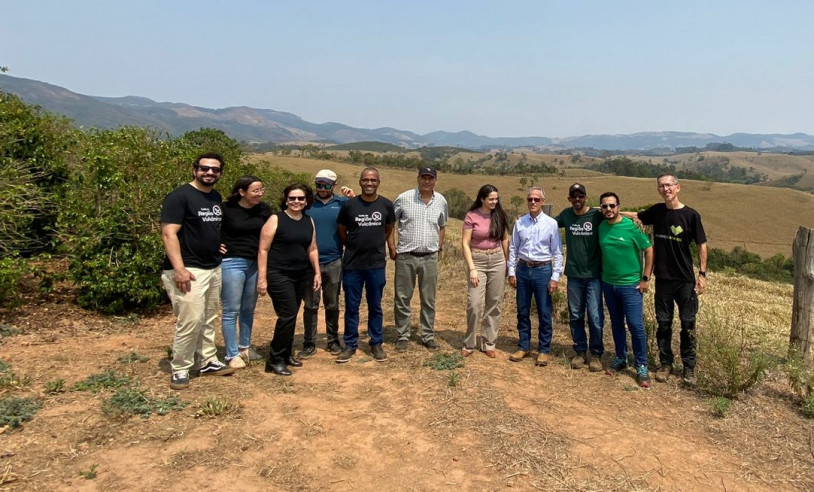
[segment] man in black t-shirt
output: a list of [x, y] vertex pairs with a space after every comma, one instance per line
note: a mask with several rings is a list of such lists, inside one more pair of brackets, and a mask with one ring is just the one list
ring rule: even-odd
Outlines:
[[[653, 225], [655, 260], [655, 311], [658, 327], [656, 332], [661, 367], [656, 376], [657, 381], [666, 382], [671, 374], [674, 356], [672, 349], [672, 325], [674, 305], [678, 305], [681, 326], [680, 343], [680, 352], [683, 365], [683, 381], [690, 386], [696, 383], [695, 369], [696, 361], [696, 316], [698, 308], [698, 294], [702, 294], [706, 288], [707, 240], [699, 212], [679, 202], [678, 196], [681, 186], [674, 175], [666, 174], [657, 178], [658, 191], [664, 200], [663, 204], [657, 204], [637, 214], [639, 220], [645, 225]], [[697, 280], [694, 273], [690, 242], [698, 244], [699, 270]]]
[[235, 371], [217, 359], [215, 343], [215, 320], [218, 314], [221, 285], [221, 255], [220, 251], [221, 195], [212, 188], [220, 178], [224, 164], [222, 156], [213, 153], [200, 155], [193, 166], [193, 181], [170, 193], [164, 200], [161, 212], [161, 232], [166, 254], [161, 279], [171, 301], [177, 322], [173, 340], [170, 387], [175, 390], [188, 388], [190, 372], [197, 356], [200, 375], [227, 375]]
[[361, 195], [346, 201], [340, 210], [337, 220], [339, 238], [345, 245], [342, 280], [345, 293], [344, 338], [345, 346], [336, 359], [336, 363], [347, 363], [355, 354], [358, 344], [359, 309], [363, 288], [365, 292], [368, 306], [368, 332], [370, 339], [371, 354], [377, 362], [384, 362], [388, 358], [382, 346], [383, 338], [383, 313], [381, 304], [382, 296], [385, 285], [386, 245], [393, 250], [392, 234], [395, 215], [393, 203], [377, 193], [380, 181], [378, 171], [374, 168], [365, 168], [360, 176]]

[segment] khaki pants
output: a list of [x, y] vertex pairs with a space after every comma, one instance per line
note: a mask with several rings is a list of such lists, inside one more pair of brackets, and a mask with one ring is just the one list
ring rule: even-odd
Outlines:
[[467, 298], [467, 331], [463, 342], [464, 348], [471, 349], [476, 348], [478, 326], [481, 322], [481, 314], [483, 314], [481, 350], [495, 350], [495, 342], [498, 335], [501, 308], [504, 292], [506, 269], [506, 262], [502, 248], [487, 251], [472, 249], [472, 258], [479, 277], [479, 283], [477, 287], [473, 287], [467, 282], [468, 287]]
[[408, 253], [401, 253], [397, 255], [395, 270], [394, 317], [399, 340], [409, 340], [411, 332], [410, 316], [411, 312], [410, 305], [417, 279], [418, 283], [421, 310], [420, 315], [421, 337], [422, 342], [427, 342], [434, 339], [435, 305], [438, 270], [438, 253], [419, 256], [412, 255]]
[[215, 333], [215, 321], [218, 315], [222, 281], [220, 266], [212, 269], [186, 268], [196, 278], [191, 283], [191, 290], [183, 294], [174, 282], [174, 270], [163, 270], [161, 278], [172, 304], [174, 314], [178, 318], [173, 339], [171, 368], [174, 373], [191, 370], [197, 358], [202, 366], [216, 358]]

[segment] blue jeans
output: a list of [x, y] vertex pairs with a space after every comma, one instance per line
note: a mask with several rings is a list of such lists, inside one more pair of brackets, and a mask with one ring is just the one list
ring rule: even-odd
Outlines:
[[[240, 349], [245, 349], [251, 347], [251, 339], [254, 317], [254, 313], [257, 301], [257, 262], [253, 259], [230, 257], [223, 259], [221, 268], [222, 272], [222, 289], [221, 293], [222, 307], [222, 313], [221, 322], [227, 360], [237, 357]], [[238, 343], [237, 326], [239, 318], [240, 336]]]
[[611, 320], [611, 324], [616, 356], [627, 360], [627, 347], [625, 327], [625, 319], [631, 334], [631, 338], [636, 367], [648, 365], [646, 333], [643, 322], [643, 295], [637, 290], [636, 285], [630, 286], [620, 286], [603, 283], [602, 286], [606, 304]]
[[516, 277], [517, 328], [519, 335], [518, 349], [526, 351], [530, 351], [531, 335], [530, 308], [532, 295], [534, 297], [537, 308], [539, 329], [538, 340], [539, 352], [545, 354], [550, 352], [553, 331], [552, 326], [552, 300], [548, 290], [548, 286], [552, 272], [551, 262], [545, 265], [531, 268], [522, 263], [517, 264]]
[[[569, 313], [569, 321], [574, 351], [578, 353], [584, 353], [589, 350], [594, 355], [601, 356], [604, 352], [603, 338], [604, 310], [602, 300], [602, 281], [598, 278], [580, 278], [568, 277], [567, 284], [567, 293]], [[589, 344], [585, 329], [586, 319], [586, 311], [589, 328]]]
[[361, 303], [362, 292], [364, 288], [368, 309], [368, 319], [367, 326], [371, 346], [383, 344], [383, 312], [381, 304], [383, 292], [386, 283], [385, 268], [369, 270], [344, 270], [343, 275], [343, 287], [345, 292], [344, 341], [347, 349], [356, 349], [358, 345], [359, 308]]

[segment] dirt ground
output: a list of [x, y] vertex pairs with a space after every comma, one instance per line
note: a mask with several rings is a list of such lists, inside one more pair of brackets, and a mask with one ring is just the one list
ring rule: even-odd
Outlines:
[[[363, 340], [353, 361], [339, 366], [324, 349], [324, 328], [320, 326], [320, 351], [289, 379], [264, 373], [262, 362], [228, 377], [194, 378], [188, 391], [170, 391], [167, 356], [174, 322], [169, 306], [156, 316], [101, 317], [77, 308], [64, 297], [36, 298], [21, 308], [0, 311], [0, 324], [22, 332], [0, 338], [0, 357], [17, 374], [31, 380], [27, 386], [0, 389], [2, 396], [34, 396], [44, 405], [32, 420], [0, 434], [0, 490], [176, 490], [180, 489], [241, 490], [535, 490], [814, 490], [814, 423], [802, 417], [787, 385], [778, 375], [735, 403], [724, 419], [714, 415], [709, 398], [674, 381], [641, 391], [636, 385], [633, 373], [614, 375], [569, 369], [570, 337], [566, 324], [555, 325], [554, 361], [546, 368], [535, 367], [531, 358], [515, 364], [506, 358], [516, 345], [513, 292], [508, 289], [496, 360], [476, 352], [456, 371], [433, 370], [423, 364], [433, 355], [413, 340], [407, 353], [395, 354], [391, 282], [385, 290], [385, 346], [390, 360], [376, 363]], [[103, 413], [102, 402], [114, 392], [68, 391], [48, 396], [43, 385], [62, 377], [66, 388], [108, 368], [129, 374], [151, 398], [178, 396], [189, 405], [163, 416], [121, 418]], [[449, 268], [442, 278], [436, 329], [442, 352], [458, 352], [465, 330], [465, 279]], [[274, 315], [268, 297], [259, 302], [253, 340], [264, 352], [273, 330]], [[232, 409], [217, 416], [205, 416], [202, 408], [215, 397], [232, 404]], [[117, 360], [134, 351], [150, 360], [124, 364]], [[298, 326], [295, 348], [301, 348], [302, 328]], [[95, 479], [79, 475], [94, 468]]]

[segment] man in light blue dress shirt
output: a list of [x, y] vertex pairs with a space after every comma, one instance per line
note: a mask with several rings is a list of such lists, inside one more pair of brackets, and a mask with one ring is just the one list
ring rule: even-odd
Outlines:
[[531, 328], [530, 315], [531, 299], [533, 295], [537, 307], [539, 328], [538, 339], [538, 355], [535, 365], [544, 366], [548, 364], [553, 332], [552, 319], [552, 301], [551, 294], [557, 290], [560, 277], [563, 271], [563, 258], [561, 242], [557, 222], [542, 212], [546, 196], [541, 188], [530, 188], [527, 198], [529, 213], [522, 216], [515, 223], [510, 241], [508, 265], [509, 284], [516, 288], [517, 320], [517, 327], [519, 335], [518, 350], [508, 357], [511, 361], [518, 362], [529, 355], [531, 343]]

